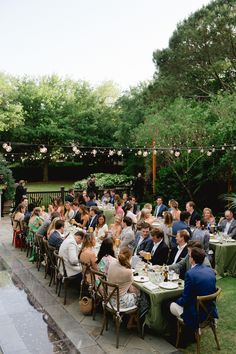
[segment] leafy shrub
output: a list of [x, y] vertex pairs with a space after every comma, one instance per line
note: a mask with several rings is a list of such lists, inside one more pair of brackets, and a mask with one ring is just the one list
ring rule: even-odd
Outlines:
[[[121, 174], [98, 173], [97, 173], [95, 174], [94, 174], [96, 178], [96, 186], [99, 188], [110, 188], [118, 186], [128, 186], [132, 184], [133, 177]], [[76, 189], [83, 190], [87, 188], [87, 180], [89, 179], [83, 179], [75, 182], [74, 187]]]
[[4, 175], [4, 179], [7, 184], [7, 189], [5, 193], [5, 200], [12, 200], [15, 192], [15, 182], [12, 175], [12, 172], [9, 167], [8, 167], [6, 162], [0, 154], [0, 174], [2, 174]]

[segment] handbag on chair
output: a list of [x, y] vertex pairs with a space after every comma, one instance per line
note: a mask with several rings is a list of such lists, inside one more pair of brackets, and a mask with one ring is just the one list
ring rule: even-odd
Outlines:
[[85, 315], [91, 314], [92, 310], [92, 298], [86, 297], [88, 296], [83, 296], [79, 301], [79, 307], [81, 312]]

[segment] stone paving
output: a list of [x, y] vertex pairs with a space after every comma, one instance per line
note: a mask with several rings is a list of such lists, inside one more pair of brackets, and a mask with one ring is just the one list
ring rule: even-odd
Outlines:
[[[112, 320], [110, 320], [108, 331], [101, 336], [100, 334], [102, 319], [102, 315], [98, 313], [94, 322], [90, 316], [85, 316], [80, 313], [78, 303], [78, 292], [72, 288], [68, 290], [67, 304], [63, 306], [63, 297], [58, 297], [55, 293], [55, 286], [48, 287], [49, 281], [48, 277], [44, 280], [44, 270], [43, 268], [38, 272], [35, 265], [29, 262], [25, 253], [11, 246], [12, 236], [12, 230], [9, 217], [5, 216], [0, 222], [0, 256], [4, 263], [11, 271], [12, 279], [22, 284], [29, 296], [30, 302], [39, 304], [42, 311], [45, 312], [44, 319], [49, 323], [56, 323], [57, 328], [60, 332], [60, 337], [64, 339], [63, 345], [66, 344], [62, 351], [57, 351], [56, 347], [52, 349], [48, 348], [42, 348], [41, 354], [45, 354], [54, 352], [67, 353], [71, 353], [92, 354], [109, 353], [149, 354], [153, 353], [160, 354], [176, 354], [180, 352], [174, 347], [162, 338], [149, 332], [145, 334], [144, 340], [138, 337], [136, 331], [127, 330], [125, 326], [121, 326], [120, 337], [120, 345], [117, 350], [115, 346], [116, 340], [114, 324]], [[2, 350], [6, 354], [17, 354], [36, 353], [36, 350], [28, 351], [20, 350], [16, 351], [4, 350], [1, 340], [2, 336], [0, 336], [0, 354]], [[30, 317], [21, 310], [22, 324], [31, 321]], [[22, 338], [21, 327], [19, 326], [15, 328], [20, 341]], [[17, 313], [17, 307], [11, 307], [12, 314]], [[9, 338], [9, 343], [11, 342], [11, 338]]]

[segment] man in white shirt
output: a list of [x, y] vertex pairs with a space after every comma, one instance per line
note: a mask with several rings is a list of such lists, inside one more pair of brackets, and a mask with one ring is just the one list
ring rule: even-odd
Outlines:
[[225, 213], [225, 217], [220, 219], [218, 226], [218, 230], [222, 231], [230, 237], [234, 239], [236, 239], [236, 221], [231, 210], [226, 210]]
[[188, 231], [186, 230], [179, 230], [176, 236], [177, 247], [172, 248], [171, 252], [169, 256], [168, 263], [169, 265], [178, 263], [178, 262], [186, 256], [188, 252], [187, 245], [188, 240], [189, 242], [190, 236], [190, 235]]

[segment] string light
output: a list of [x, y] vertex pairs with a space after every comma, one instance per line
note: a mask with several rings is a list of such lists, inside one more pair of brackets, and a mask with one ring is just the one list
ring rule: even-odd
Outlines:
[[174, 154], [176, 156], [174, 157], [179, 157], [180, 155], [180, 151], [178, 150], [176, 150]]
[[143, 151], [143, 157], [147, 157], [148, 155], [148, 151]]

